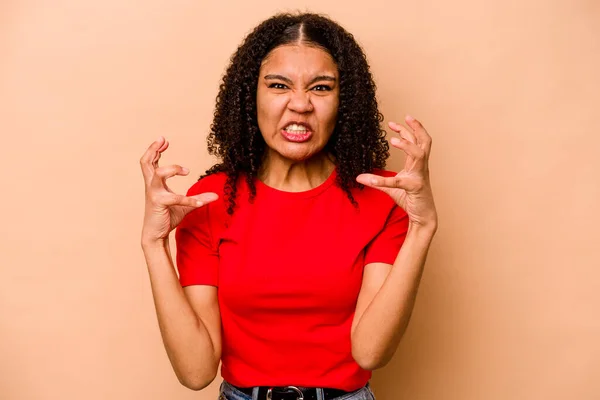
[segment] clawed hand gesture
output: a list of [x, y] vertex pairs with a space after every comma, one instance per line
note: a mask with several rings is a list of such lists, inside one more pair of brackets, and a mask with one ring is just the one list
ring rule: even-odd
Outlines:
[[389, 122], [389, 127], [400, 135], [397, 137], [392, 137], [391, 142], [392, 146], [404, 151], [407, 155], [404, 167], [395, 177], [383, 177], [372, 174], [362, 174], [355, 178], [358, 182], [385, 192], [403, 209], [407, 212], [411, 224], [437, 229], [437, 214], [430, 184], [428, 162], [431, 149], [432, 139], [419, 121], [407, 115], [405, 120], [409, 128], [394, 122]]
[[188, 213], [195, 209], [211, 202], [218, 198], [217, 194], [209, 192], [196, 195], [190, 197], [174, 193], [167, 185], [166, 180], [176, 175], [188, 175], [189, 169], [176, 165], [159, 167], [158, 162], [162, 154], [168, 147], [170, 143], [161, 136], [158, 140], [151, 144], [140, 160], [141, 167], [145, 184], [145, 212], [142, 233], [142, 243], [154, 242], [166, 239], [171, 231], [177, 226]]

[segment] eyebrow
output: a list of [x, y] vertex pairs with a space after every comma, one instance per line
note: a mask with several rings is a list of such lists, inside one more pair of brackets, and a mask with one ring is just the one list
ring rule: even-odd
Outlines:
[[[307, 84], [310, 85], [318, 81], [325, 81], [336, 82], [336, 78], [332, 76], [328, 75], [320, 75], [315, 77]], [[293, 84], [292, 80], [284, 76], [276, 74], [269, 74], [264, 77], [264, 79], [269, 80], [278, 79], [276, 80], [281, 80], [289, 84]]]

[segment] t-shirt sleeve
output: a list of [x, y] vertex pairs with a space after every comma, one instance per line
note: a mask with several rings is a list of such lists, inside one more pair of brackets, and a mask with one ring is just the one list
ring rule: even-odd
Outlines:
[[407, 213], [403, 209], [396, 205], [394, 205], [387, 219], [384, 227], [365, 249], [365, 265], [371, 263], [378, 262], [382, 263], [393, 264], [403, 244], [407, 234], [409, 221]]
[[[181, 286], [198, 285], [207, 285], [218, 286], [218, 278], [219, 256], [211, 234], [211, 229], [209, 217], [211, 204], [209, 204], [192, 211], [186, 215], [176, 229], [175, 235], [176, 245], [176, 263], [179, 274], [179, 278]], [[187, 195], [190, 196], [206, 191], [198, 189], [197, 185], [189, 189]]]

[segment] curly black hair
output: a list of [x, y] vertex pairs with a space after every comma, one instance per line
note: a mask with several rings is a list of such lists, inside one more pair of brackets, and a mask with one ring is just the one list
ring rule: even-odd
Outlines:
[[260, 66], [264, 58], [276, 47], [300, 42], [324, 49], [331, 55], [338, 69], [340, 79], [339, 88], [339, 103], [336, 126], [324, 150], [334, 158], [337, 171], [337, 184], [347, 195], [352, 204], [357, 205], [350, 191], [353, 187], [364, 188], [354, 180], [358, 174], [371, 172], [376, 168], [384, 168], [390, 153], [385, 131], [380, 127], [384, 116], [379, 112], [376, 97], [376, 87], [364, 52], [351, 34], [331, 19], [322, 15], [311, 13], [290, 14], [285, 13], [276, 15], [259, 24], [244, 40], [230, 59], [230, 63], [221, 82], [210, 132], [207, 140], [209, 153], [216, 156], [221, 161], [206, 171], [205, 176], [220, 172], [226, 172], [225, 195], [229, 202], [227, 212], [232, 215], [236, 206], [237, 182], [241, 173], [245, 174], [250, 191], [249, 201], [252, 202], [256, 194], [255, 180], [266, 149], [266, 144], [258, 128], [256, 97]]

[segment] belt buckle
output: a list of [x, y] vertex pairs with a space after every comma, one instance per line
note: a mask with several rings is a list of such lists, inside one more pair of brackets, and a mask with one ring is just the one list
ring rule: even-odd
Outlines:
[[[304, 400], [303, 394], [301, 390], [294, 386], [287, 386], [282, 388], [284, 389], [282, 390], [288, 390], [290, 389], [296, 392], [297, 392], [298, 396], [297, 400]], [[267, 390], [266, 399], [268, 400], [272, 400], [272, 393], [273, 387], [271, 387]]]

